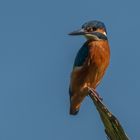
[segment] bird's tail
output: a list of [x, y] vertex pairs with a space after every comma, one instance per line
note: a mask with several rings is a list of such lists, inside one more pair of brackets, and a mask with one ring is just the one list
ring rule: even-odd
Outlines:
[[69, 111], [70, 115], [77, 115], [79, 111], [81, 104], [84, 98], [85, 97], [79, 97], [79, 95], [77, 96], [78, 95], [74, 96], [70, 96], [70, 113]]
[[80, 104], [74, 105], [76, 104], [71, 103], [70, 106], [70, 113], [69, 111], [70, 115], [77, 115], [79, 111], [80, 107]]
[[77, 115], [78, 113], [82, 102], [85, 97], [86, 96], [80, 96], [80, 94], [73, 94], [69, 88], [70, 102], [70, 109], [69, 114], [72, 115]]

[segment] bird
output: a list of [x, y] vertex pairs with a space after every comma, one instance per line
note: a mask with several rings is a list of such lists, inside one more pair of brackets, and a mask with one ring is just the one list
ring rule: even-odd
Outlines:
[[69, 33], [69, 35], [76, 36], [83, 36], [86, 38], [86, 42], [83, 45], [79, 50], [76, 56], [72, 70], [70, 78], [69, 92], [70, 100], [70, 109], [69, 113], [70, 115], [74, 115], [78, 114], [81, 104], [85, 97], [89, 95], [89, 88], [94, 89], [92, 90], [96, 91], [96, 88], [100, 83], [109, 65], [110, 61], [110, 49], [109, 42], [107, 36], [107, 31], [105, 25], [102, 21], [94, 20], [86, 22], [82, 25], [81, 29]]

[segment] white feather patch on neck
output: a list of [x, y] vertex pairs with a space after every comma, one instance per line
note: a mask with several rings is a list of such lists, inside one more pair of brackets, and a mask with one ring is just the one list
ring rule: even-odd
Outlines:
[[102, 33], [106, 36], [107, 35], [106, 32], [104, 32]]

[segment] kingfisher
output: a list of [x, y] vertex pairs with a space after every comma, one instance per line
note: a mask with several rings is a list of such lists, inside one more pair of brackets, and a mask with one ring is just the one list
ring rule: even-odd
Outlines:
[[86, 42], [83, 45], [79, 50], [76, 56], [71, 74], [70, 84], [69, 88], [70, 102], [70, 115], [75, 115], [79, 112], [80, 106], [85, 97], [88, 96], [89, 92], [89, 88], [94, 89], [92, 90], [96, 91], [96, 87], [98, 86], [102, 79], [105, 73], [110, 61], [110, 50], [109, 43], [108, 41], [106, 28], [104, 23], [100, 21], [96, 20], [95, 20], [84, 23], [82, 26], [79, 30], [69, 33], [69, 35], [77, 36], [80, 35], [84, 36], [86, 38]]

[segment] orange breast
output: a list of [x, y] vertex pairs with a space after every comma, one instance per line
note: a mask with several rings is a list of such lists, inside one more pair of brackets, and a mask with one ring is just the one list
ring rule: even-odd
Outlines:
[[110, 50], [109, 46], [108, 41], [94, 41], [89, 43], [89, 58], [90, 56], [89, 61], [90, 61], [89, 68], [89, 72], [88, 76], [90, 80], [91, 85], [94, 89], [98, 85], [102, 78], [109, 64], [110, 58]]
[[108, 67], [110, 58], [110, 51], [108, 41], [93, 41], [88, 44], [89, 49], [89, 53], [88, 57], [85, 62], [84, 65], [78, 68], [74, 68], [74, 69], [71, 76], [71, 88], [73, 92], [73, 93], [82, 92], [84, 91], [87, 92], [87, 87], [96, 88], [99, 83], [101, 80], [105, 72], [107, 67]]

